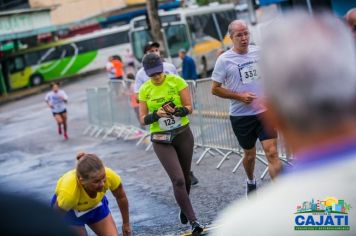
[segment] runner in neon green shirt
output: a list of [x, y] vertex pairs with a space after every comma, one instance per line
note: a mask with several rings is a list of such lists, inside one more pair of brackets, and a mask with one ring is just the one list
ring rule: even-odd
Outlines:
[[176, 75], [163, 74], [163, 64], [161, 58], [155, 54], [147, 54], [143, 60], [143, 66], [146, 73], [151, 79], [147, 81], [141, 86], [139, 93], [140, 107], [140, 119], [143, 124], [150, 125], [151, 139], [153, 143], [153, 148], [162, 165], [171, 179], [176, 200], [181, 210], [179, 216], [179, 218], [182, 224], [190, 223], [192, 228], [192, 235], [197, 236], [203, 231], [203, 226], [198, 222], [189, 197], [191, 179], [190, 174], [194, 143], [193, 135], [189, 127], [189, 118], [186, 116], [192, 112], [192, 107], [189, 89], [187, 84], [183, 79]]
[[[182, 107], [182, 103], [180, 95], [180, 91], [188, 87], [187, 83], [183, 79], [176, 75], [170, 74], [165, 74], [164, 76], [165, 78], [161, 85], [156, 85], [150, 80], [144, 83], [140, 89], [139, 96], [139, 100], [146, 102], [149, 112], [157, 111], [161, 108], [164, 103], [171, 101], [178, 107]], [[189, 124], [189, 120], [187, 116], [182, 117], [174, 116], [170, 117], [163, 117], [159, 120], [155, 122], [150, 125], [150, 132], [153, 133], [165, 131], [170, 130]]]

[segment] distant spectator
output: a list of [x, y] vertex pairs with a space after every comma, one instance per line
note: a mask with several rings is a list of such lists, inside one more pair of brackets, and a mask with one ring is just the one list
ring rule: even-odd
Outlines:
[[[128, 73], [126, 77], [129, 82], [129, 85], [128, 96], [130, 96], [130, 105], [134, 110], [136, 117], [140, 125], [140, 128], [144, 130], [145, 128], [145, 126], [141, 124], [139, 116], [139, 103], [137, 95], [134, 91], [135, 82], [135, 78], [134, 74], [130, 73]], [[138, 134], [141, 134], [141, 132], [138, 132]]]
[[180, 49], [179, 52], [179, 56], [182, 61], [182, 77], [186, 80], [195, 80], [197, 79], [196, 66], [194, 61], [192, 57], [188, 56], [185, 49]]
[[58, 134], [60, 135], [64, 134], [64, 139], [68, 141], [67, 124], [67, 112], [66, 105], [68, 102], [68, 97], [65, 91], [61, 89], [60, 88], [60, 83], [58, 82], [52, 82], [50, 86], [51, 87], [51, 91], [47, 93], [45, 97], [45, 101], [49, 108], [50, 108], [58, 127]]
[[115, 79], [115, 70], [114, 66], [112, 62], [113, 58], [114, 57], [110, 56], [109, 55], [108, 60], [106, 64], [106, 70], [108, 79]]
[[121, 57], [117, 55], [115, 55], [111, 57], [113, 58], [111, 62], [112, 62], [113, 66], [115, 69], [115, 79], [123, 79], [124, 71], [124, 65], [123, 65]]

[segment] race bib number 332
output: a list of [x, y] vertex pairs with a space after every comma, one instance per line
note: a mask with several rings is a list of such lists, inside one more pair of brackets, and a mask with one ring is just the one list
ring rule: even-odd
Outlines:
[[252, 63], [254, 64], [250, 64], [241, 68], [239, 68], [241, 80], [243, 84], [248, 84], [254, 81], [254, 80], [258, 80], [260, 78], [257, 63]]

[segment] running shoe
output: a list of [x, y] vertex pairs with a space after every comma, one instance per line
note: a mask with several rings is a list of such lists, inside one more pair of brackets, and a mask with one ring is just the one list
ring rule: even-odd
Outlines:
[[179, 215], [180, 222], [183, 224], [187, 224], [188, 223], [188, 219], [184, 213], [180, 210]]
[[202, 231], [203, 231], [204, 227], [204, 226], [199, 223], [198, 221], [195, 221], [191, 223], [192, 229], [192, 236], [200, 236]]
[[191, 185], [196, 185], [200, 182], [199, 181], [194, 175], [192, 171], [191, 170], [190, 175]]
[[252, 184], [246, 183], [247, 185], [246, 191], [247, 189], [246, 194], [247, 195], [248, 195], [255, 191], [256, 191], [257, 187], [257, 186], [256, 182], [255, 184]]
[[64, 135], [64, 139], [67, 140], [70, 138], [68, 136], [66, 132]]
[[62, 130], [61, 127], [58, 127], [58, 134], [61, 135], [62, 134]]

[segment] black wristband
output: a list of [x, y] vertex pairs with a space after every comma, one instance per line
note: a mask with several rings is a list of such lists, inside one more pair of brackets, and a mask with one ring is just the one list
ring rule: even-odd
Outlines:
[[157, 115], [157, 111], [153, 111], [155, 112], [149, 114], [144, 117], [144, 123], [145, 125], [149, 125], [159, 120], [160, 117]]
[[180, 107], [178, 108], [177, 108], [174, 114], [175, 116], [182, 117], [187, 116], [189, 113], [189, 109], [185, 107]]

